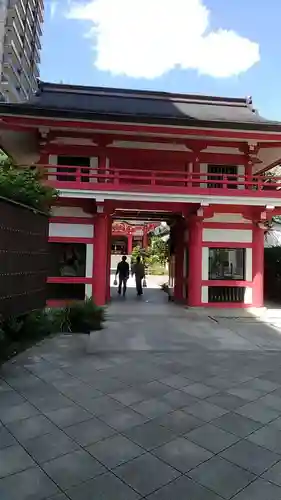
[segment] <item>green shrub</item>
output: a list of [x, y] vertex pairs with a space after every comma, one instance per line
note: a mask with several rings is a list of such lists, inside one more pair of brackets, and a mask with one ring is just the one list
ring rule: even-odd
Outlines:
[[0, 155], [0, 196], [23, 204], [45, 212], [48, 212], [50, 208], [55, 202], [58, 196], [57, 191], [43, 184], [42, 174], [37, 169], [28, 167], [16, 167], [9, 158]]
[[75, 302], [64, 308], [58, 309], [54, 312], [53, 320], [59, 332], [84, 333], [89, 333], [92, 331], [102, 329], [102, 325], [105, 319], [104, 308], [96, 306], [92, 299], [90, 298], [82, 302]]

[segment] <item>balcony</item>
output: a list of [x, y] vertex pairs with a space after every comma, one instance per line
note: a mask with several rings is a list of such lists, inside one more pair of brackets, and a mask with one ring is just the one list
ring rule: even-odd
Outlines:
[[136, 170], [123, 168], [119, 169], [110, 167], [99, 169], [84, 167], [50, 165], [40, 166], [43, 170], [46, 183], [60, 190], [75, 190], [79, 191], [88, 190], [105, 192], [110, 191], [135, 192], [180, 195], [224, 196], [270, 198], [281, 198], [281, 177], [249, 176], [242, 175], [202, 173], [190, 173], [182, 171], [160, 170]]

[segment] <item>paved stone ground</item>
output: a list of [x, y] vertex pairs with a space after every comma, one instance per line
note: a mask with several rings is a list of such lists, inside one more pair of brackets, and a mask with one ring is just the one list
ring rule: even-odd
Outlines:
[[87, 339], [83, 336], [61, 336], [47, 340], [23, 353], [0, 369], [0, 500], [133, 500], [143, 498], [150, 500], [281, 500], [281, 334], [278, 330], [248, 317], [237, 319], [221, 317], [215, 321], [200, 313], [186, 310], [164, 302], [165, 295], [158, 291], [147, 290], [143, 298], [137, 301], [132, 288], [126, 301], [116, 299], [109, 309], [108, 329], [103, 332], [105, 338], [95, 339], [95, 354], [86, 353]]

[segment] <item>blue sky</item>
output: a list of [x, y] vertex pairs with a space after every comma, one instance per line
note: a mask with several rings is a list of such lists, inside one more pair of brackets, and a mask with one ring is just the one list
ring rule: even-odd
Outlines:
[[41, 80], [77, 84], [160, 90], [175, 92], [200, 93], [216, 95], [241, 96], [252, 95], [254, 104], [264, 116], [281, 121], [281, 33], [280, 28], [281, 0], [149, 0], [46, 0], [46, 5], [41, 70]]

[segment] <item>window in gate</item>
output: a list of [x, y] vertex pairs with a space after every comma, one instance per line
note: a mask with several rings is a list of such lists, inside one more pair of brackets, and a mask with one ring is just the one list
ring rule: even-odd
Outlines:
[[[208, 165], [208, 180], [208, 188], [220, 188], [237, 189], [237, 185], [230, 182], [232, 182], [237, 180], [238, 169], [237, 166], [221, 165]], [[221, 182], [215, 182], [217, 181], [223, 181]]]
[[[65, 173], [68, 175], [60, 175], [57, 177], [58, 181], [67, 182], [74, 182], [81, 179], [81, 182], [89, 182], [90, 164], [90, 157], [66, 156], [58, 156], [57, 161], [57, 172], [61, 173]], [[81, 170], [76, 167], [82, 167]], [[82, 174], [88, 174], [83, 176]]]

